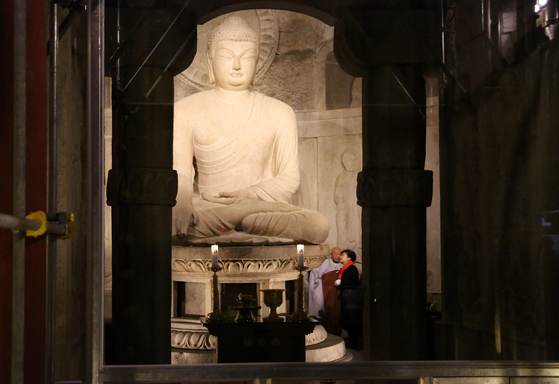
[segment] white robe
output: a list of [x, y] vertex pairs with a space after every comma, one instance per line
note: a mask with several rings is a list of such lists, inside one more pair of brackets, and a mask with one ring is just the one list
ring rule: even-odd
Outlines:
[[309, 295], [309, 306], [308, 311], [311, 316], [319, 317], [319, 311], [324, 311], [324, 300], [322, 284], [322, 278], [325, 273], [339, 270], [343, 266], [342, 263], [334, 263], [331, 258], [327, 258], [320, 267], [311, 270], [307, 275], [307, 283]]
[[176, 103], [175, 108], [173, 165], [179, 176], [184, 175], [186, 180], [192, 180], [193, 184], [188, 183], [184, 189], [179, 188], [177, 202], [190, 198], [198, 216], [199, 222], [188, 230], [188, 239], [195, 240], [230, 235], [235, 231], [235, 225], [226, 222], [212, 211], [213, 208], [224, 208], [223, 204], [214, 203], [200, 198], [201, 193], [216, 197], [222, 192], [229, 192], [246, 189], [251, 189], [262, 201], [289, 203], [290, 198], [299, 186], [298, 148], [297, 124], [293, 109], [284, 103], [256, 92], [251, 92], [249, 98], [240, 104], [229, 103], [221, 99], [214, 89], [192, 95]]
[[[272, 202], [288, 202], [299, 186], [299, 180], [297, 123], [293, 109], [284, 103], [253, 91], [247, 101], [237, 104], [229, 103], [220, 99], [214, 89], [192, 95], [176, 103], [175, 110], [174, 145], [173, 162], [175, 170], [194, 179], [193, 167], [196, 166], [196, 189], [192, 192], [195, 197], [203, 193], [213, 196], [218, 196], [220, 192], [229, 192], [250, 188], [261, 200]], [[195, 208], [202, 209], [222, 204], [212, 204], [206, 201], [195, 201]], [[182, 198], [192, 198], [188, 193]], [[196, 158], [195, 165], [192, 158]]]

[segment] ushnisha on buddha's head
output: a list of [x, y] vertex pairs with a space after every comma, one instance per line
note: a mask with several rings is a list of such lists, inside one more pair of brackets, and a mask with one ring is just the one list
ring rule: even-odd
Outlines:
[[208, 41], [208, 52], [207, 50], [208, 61], [209, 79], [211, 84], [216, 84], [216, 87], [230, 91], [246, 91], [252, 83], [256, 73], [256, 67], [258, 59], [259, 49], [259, 37], [257, 32], [250, 28], [247, 22], [239, 16], [230, 16], [214, 29]]

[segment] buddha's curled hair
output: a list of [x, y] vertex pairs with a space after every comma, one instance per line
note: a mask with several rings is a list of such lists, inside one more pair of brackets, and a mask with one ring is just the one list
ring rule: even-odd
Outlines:
[[228, 41], [249, 42], [253, 43], [257, 46], [257, 50], [259, 50], [259, 36], [257, 32], [252, 29], [244, 19], [238, 16], [230, 16], [215, 28], [208, 40], [208, 53], [209, 57], [213, 57], [215, 48], [220, 41]]

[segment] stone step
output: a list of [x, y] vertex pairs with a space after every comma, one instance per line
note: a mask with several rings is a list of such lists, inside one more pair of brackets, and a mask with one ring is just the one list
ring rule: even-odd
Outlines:
[[344, 362], [352, 360], [352, 354], [346, 350], [343, 338], [332, 334], [328, 334], [326, 339], [319, 343], [312, 345], [306, 346], [306, 362]]

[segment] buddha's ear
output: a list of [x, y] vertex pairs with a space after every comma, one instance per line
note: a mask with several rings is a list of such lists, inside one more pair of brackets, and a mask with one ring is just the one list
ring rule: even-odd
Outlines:
[[213, 84], [216, 82], [213, 70], [212, 62], [212, 58], [210, 57], [210, 53], [208, 52], [207, 60], [208, 68], [209, 83], [212, 84]]
[[256, 64], [255, 73], [251, 83], [252, 86], [256, 86], [260, 85], [262, 81], [261, 76], [259, 77], [257, 72], [259, 68], [258, 69], [258, 64]]

